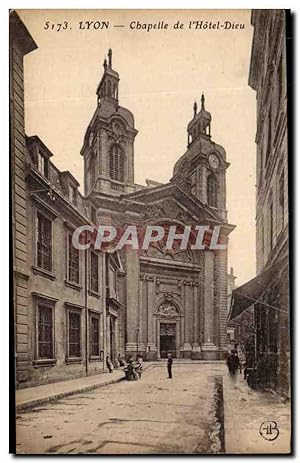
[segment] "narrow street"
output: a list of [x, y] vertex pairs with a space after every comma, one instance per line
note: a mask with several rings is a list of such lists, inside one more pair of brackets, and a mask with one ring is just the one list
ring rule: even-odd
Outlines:
[[[226, 451], [234, 452], [234, 443], [239, 444], [237, 437], [237, 425], [233, 426], [236, 415], [231, 409], [240, 410], [244, 418], [243, 427], [247, 426], [247, 404], [251, 410], [251, 423], [253, 429], [244, 429], [243, 440], [247, 440], [252, 435], [261, 442], [265, 451], [280, 440], [270, 443], [259, 436], [257, 422], [260, 423], [264, 414], [260, 403], [256, 401], [256, 410], [246, 401], [253, 396], [250, 390], [242, 390], [230, 381], [224, 364], [175, 363], [173, 380], [168, 379], [165, 364], [157, 363], [144, 373], [141, 380], [134, 382], [124, 381], [87, 392], [64, 398], [17, 414], [17, 453], [80, 454], [192, 454], [201, 454], [224, 453], [226, 444]], [[273, 408], [285, 414], [287, 407], [279, 405], [271, 395], [271, 415]], [[224, 389], [228, 399], [227, 405], [223, 403]], [[224, 419], [224, 409], [227, 415]], [[244, 382], [240, 379], [242, 387]]]

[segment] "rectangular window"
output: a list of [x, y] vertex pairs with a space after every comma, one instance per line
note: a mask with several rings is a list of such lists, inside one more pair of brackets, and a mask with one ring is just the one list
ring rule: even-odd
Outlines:
[[38, 154], [38, 169], [41, 174], [44, 175], [44, 168], [45, 160], [43, 156], [39, 153]]
[[38, 359], [53, 359], [53, 351], [54, 353], [53, 344], [53, 308], [45, 304], [40, 303], [37, 307], [38, 312], [37, 321], [37, 355]]
[[37, 212], [37, 266], [46, 270], [51, 271], [52, 269], [52, 222], [41, 214]]
[[98, 256], [95, 252], [91, 251], [90, 256], [90, 290], [94, 292], [98, 293]]
[[40, 173], [47, 178], [49, 177], [49, 172], [48, 159], [47, 159], [39, 152], [38, 151], [37, 162], [37, 167]]
[[68, 353], [70, 358], [80, 357], [81, 337], [81, 317], [79, 313], [74, 312], [70, 310], [68, 314]]
[[99, 318], [95, 316], [91, 316], [91, 334], [90, 332], [91, 340], [91, 355], [95, 357], [100, 355], [99, 335]]
[[72, 236], [70, 233], [68, 236], [68, 280], [79, 284], [79, 250], [74, 247], [72, 243]]

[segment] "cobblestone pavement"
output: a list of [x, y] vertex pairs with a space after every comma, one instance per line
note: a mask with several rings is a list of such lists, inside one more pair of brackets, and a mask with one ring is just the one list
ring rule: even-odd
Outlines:
[[[134, 382], [125, 381], [61, 399], [17, 414], [17, 453], [80, 454], [182, 454], [245, 453], [285, 453], [289, 451], [290, 417], [290, 403], [284, 403], [277, 397], [270, 393], [251, 391], [240, 374], [234, 382], [229, 378], [225, 365], [220, 363], [174, 363], [174, 379], [167, 379], [166, 365], [157, 363], [144, 373], [141, 380]], [[272, 442], [260, 436], [259, 429], [262, 421], [277, 421], [280, 432], [278, 438]]]
[[17, 415], [17, 453], [66, 453], [70, 454], [81, 453], [117, 454], [206, 453], [218, 453], [222, 451], [222, 413], [219, 417], [222, 406], [219, 399], [222, 364], [218, 366], [182, 364], [174, 365], [174, 379], [168, 379], [165, 365], [159, 364], [144, 373], [141, 380], [134, 382], [125, 381], [85, 393], [65, 398]]

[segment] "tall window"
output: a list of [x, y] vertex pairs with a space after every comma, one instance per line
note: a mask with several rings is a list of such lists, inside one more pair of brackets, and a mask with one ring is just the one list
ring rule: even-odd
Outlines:
[[278, 187], [279, 191], [278, 190], [279, 198], [279, 227], [280, 231], [283, 227], [284, 225], [284, 203], [285, 199], [284, 184], [284, 171], [283, 171], [279, 179], [279, 183]]
[[68, 233], [68, 280], [79, 284], [79, 250], [74, 247], [72, 243], [72, 235]]
[[47, 159], [39, 152], [38, 151], [37, 160], [37, 167], [40, 173], [47, 178], [48, 178], [49, 174], [49, 168], [48, 159]]
[[53, 344], [53, 307], [43, 303], [39, 303], [37, 307], [37, 359], [53, 359], [53, 351], [54, 353]]
[[117, 181], [124, 182], [124, 174], [125, 160], [124, 151], [120, 145], [118, 144], [113, 144], [110, 149], [109, 154], [109, 162], [110, 178]]
[[90, 334], [91, 338], [91, 355], [94, 356], [99, 356], [100, 354], [99, 335], [99, 317], [93, 316], [91, 316], [91, 330]]
[[52, 222], [41, 214], [37, 212], [37, 266], [46, 270], [51, 271], [52, 269]]
[[68, 351], [69, 357], [73, 358], [80, 357], [81, 331], [81, 317], [79, 313], [70, 310], [68, 314]]
[[217, 201], [218, 197], [217, 192], [217, 181], [214, 175], [215, 174], [210, 174], [207, 178], [207, 202], [210, 206], [215, 207], [217, 207]]
[[90, 290], [94, 292], [98, 293], [98, 256], [95, 252], [91, 251], [90, 256]]

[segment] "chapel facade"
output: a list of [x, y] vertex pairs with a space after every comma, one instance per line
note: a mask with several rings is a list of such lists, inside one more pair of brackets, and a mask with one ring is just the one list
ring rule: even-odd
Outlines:
[[[228, 236], [233, 227], [227, 223], [226, 198], [226, 170], [228, 166], [225, 149], [213, 141], [211, 135], [211, 115], [205, 108], [205, 98], [202, 94], [200, 110], [195, 102], [193, 117], [187, 127], [187, 150], [174, 166], [173, 175], [168, 184], [156, 184], [149, 182], [146, 188], [134, 183], [134, 140], [137, 134], [132, 113], [119, 104], [119, 74], [112, 68], [112, 50], [108, 51], [108, 60], [104, 60], [104, 73], [97, 89], [97, 107], [86, 132], [81, 153], [84, 159], [85, 179], [85, 192], [93, 209], [96, 225], [108, 223], [120, 228], [132, 223], [137, 226], [160, 225], [167, 229], [171, 225], [178, 225], [179, 229], [185, 225], [220, 226], [222, 242], [228, 243]], [[119, 253], [123, 274], [119, 283], [120, 312], [126, 311], [124, 356], [128, 357], [141, 353], [147, 361], [165, 357], [169, 351], [177, 358], [210, 359], [223, 359], [226, 351], [227, 263], [227, 251], [166, 249], [164, 243], [154, 243], [147, 251], [141, 252], [128, 249]], [[110, 327], [117, 322], [118, 314], [114, 313]]]

